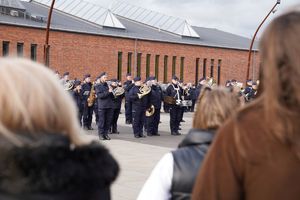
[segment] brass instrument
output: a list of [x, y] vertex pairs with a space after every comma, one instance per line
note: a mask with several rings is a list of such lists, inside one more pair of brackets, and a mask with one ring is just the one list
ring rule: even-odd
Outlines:
[[139, 91], [138, 95], [137, 93], [139, 99], [140, 99], [151, 92], [151, 87], [148, 86], [144, 84], [140, 87]]
[[88, 99], [87, 98], [88, 107], [92, 107], [93, 106], [96, 99], [95, 85], [93, 82], [93, 85], [92, 85], [90, 93]]
[[207, 82], [207, 86], [211, 88], [212, 87], [218, 86], [217, 85], [217, 84], [215, 80], [214, 81], [213, 77], [209, 78], [208, 78]]
[[155, 110], [154, 104], [153, 106], [152, 104], [150, 108], [146, 110], [146, 114], [144, 114], [148, 117], [151, 117], [153, 114], [154, 116]]
[[73, 89], [74, 87], [74, 82], [73, 81], [69, 81], [65, 84], [64, 85], [64, 89], [65, 91], [69, 91]]
[[112, 92], [115, 98], [117, 98], [117, 97], [122, 95], [126, 92], [125, 91], [123, 87], [118, 87], [114, 88]]

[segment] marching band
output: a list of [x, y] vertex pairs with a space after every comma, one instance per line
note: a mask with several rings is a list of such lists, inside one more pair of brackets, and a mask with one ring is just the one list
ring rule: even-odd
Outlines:
[[[93, 130], [92, 125], [93, 114], [94, 112], [98, 130], [99, 138], [103, 140], [110, 140], [109, 134], [119, 134], [118, 127], [118, 121], [123, 99], [125, 100], [125, 124], [132, 124], [133, 134], [135, 138], [143, 138], [147, 136], [160, 136], [158, 129], [160, 121], [161, 108], [163, 102], [165, 112], [170, 113], [170, 132], [172, 136], [176, 136], [181, 135], [180, 130], [180, 124], [185, 121], [183, 119], [184, 112], [193, 112], [196, 100], [203, 84], [210, 87], [216, 85], [215, 81], [211, 78], [201, 79], [197, 88], [190, 83], [185, 85], [174, 75], [170, 84], [164, 85], [158, 83], [156, 77], [150, 76], [143, 83], [140, 77], [135, 77], [134, 80], [129, 72], [126, 76], [126, 80], [123, 85], [118, 79], [108, 79], [108, 75], [105, 71], [97, 77], [94, 82], [91, 82], [91, 75], [87, 73], [84, 77], [82, 83], [80, 80], [70, 81], [68, 72], [66, 72], [61, 80], [66, 90], [70, 91], [72, 95], [78, 110], [78, 119], [81, 126], [86, 130]], [[254, 89], [250, 90], [248, 87], [246, 97], [253, 93]]]

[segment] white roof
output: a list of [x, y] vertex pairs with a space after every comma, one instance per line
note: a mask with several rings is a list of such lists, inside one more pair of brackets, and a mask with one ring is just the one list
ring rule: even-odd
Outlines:
[[157, 28], [157, 29], [166, 31], [178, 35], [188, 37], [193, 37], [198, 38], [200, 37], [192, 27], [186, 20], [170, 16], [165, 15], [157, 12], [142, 8], [137, 6], [131, 5], [125, 2], [121, 1], [115, 1], [112, 7], [112, 12], [117, 15], [131, 20], [151, 26]]
[[[102, 26], [122, 29], [126, 29], [124, 25], [117, 19], [111, 11], [100, 6], [83, 0], [56, 0], [54, 7], [55, 9], [68, 14], [85, 20], [96, 24]], [[52, 0], [33, 0], [36, 2], [50, 7], [52, 2]]]

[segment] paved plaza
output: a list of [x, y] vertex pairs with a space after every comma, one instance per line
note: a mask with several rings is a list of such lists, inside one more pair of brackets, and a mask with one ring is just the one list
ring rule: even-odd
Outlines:
[[[125, 122], [124, 109], [120, 115], [118, 128], [121, 133], [117, 135], [115, 134], [109, 136], [113, 139], [109, 141], [101, 141], [107, 147], [117, 160], [121, 168], [120, 175], [112, 187], [112, 200], [132, 200], [136, 199], [144, 183], [150, 174], [155, 165], [164, 154], [176, 148], [178, 144], [183, 138], [192, 125], [192, 121], [193, 113], [184, 113], [184, 119], [186, 122], [182, 123], [181, 129], [182, 136], [171, 136], [169, 129], [169, 113], [161, 113], [161, 123], [159, 127], [159, 133], [162, 136], [156, 137], [148, 137], [140, 139], [133, 138], [132, 128], [131, 125], [126, 125]], [[94, 126], [95, 130], [86, 132], [86, 134], [91, 135], [97, 139], [98, 139], [95, 123]]]

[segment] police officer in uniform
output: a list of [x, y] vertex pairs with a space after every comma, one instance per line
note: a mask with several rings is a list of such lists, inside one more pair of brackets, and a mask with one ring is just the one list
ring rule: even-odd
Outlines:
[[150, 100], [150, 105], [153, 105], [155, 110], [153, 115], [149, 117], [145, 117], [147, 118], [147, 135], [150, 136], [160, 136], [160, 134], [158, 132], [158, 128], [160, 120], [160, 116], [161, 104], [163, 98], [163, 94], [161, 89], [159, 85], [158, 87], [157, 81], [155, 77], [149, 77], [149, 79], [151, 86], [151, 92], [149, 96]]
[[[96, 99], [93, 106], [93, 111], [95, 115], [95, 120], [97, 127], [98, 125], [99, 120], [98, 107], [98, 102]], [[96, 77], [96, 78], [94, 82], [94, 88], [96, 88], [99, 83], [100, 85], [100, 76]]]
[[132, 78], [131, 73], [128, 73], [126, 76], [126, 80], [123, 85], [124, 85], [125, 95], [125, 120], [126, 124], [132, 124], [132, 102], [130, 100], [129, 93], [132, 87], [134, 86]]
[[97, 98], [98, 108], [99, 119], [98, 124], [98, 130], [99, 138], [101, 138], [104, 140], [110, 140], [110, 137], [108, 136], [108, 132], [111, 125], [112, 117], [112, 102], [114, 97], [112, 92], [112, 88], [107, 84], [107, 79], [108, 77], [105, 71], [100, 76], [100, 82], [96, 87], [95, 89]]
[[[111, 131], [112, 134], [119, 134], [119, 132], [117, 128], [117, 123], [119, 116], [121, 108], [122, 100], [125, 95], [126, 94], [121, 94], [123, 95], [115, 96], [114, 97], [112, 103], [113, 110], [112, 113], [113, 113], [112, 116]], [[118, 87], [122, 87], [120, 86], [119, 85], [119, 81], [116, 79], [112, 79], [111, 81], [111, 85], [112, 89], [116, 89]]]
[[134, 85], [131, 89], [129, 93], [130, 100], [132, 101], [132, 110], [133, 122], [132, 124], [134, 136], [136, 138], [145, 137], [145, 135], [143, 133], [143, 127], [145, 116], [146, 109], [150, 107], [149, 104], [150, 103], [149, 100], [148, 95], [146, 95], [140, 98], [138, 95], [139, 93], [140, 95], [140, 89], [142, 85], [141, 78], [139, 77], [135, 77], [134, 80]]
[[92, 123], [93, 107], [88, 106], [88, 101], [87, 101], [90, 95], [91, 89], [92, 89], [91, 76], [90, 74], [86, 74], [84, 77], [84, 80], [82, 86], [83, 100], [84, 104], [83, 115], [83, 121], [84, 129], [89, 130], [93, 130], [92, 126], [91, 125]]
[[181, 135], [178, 130], [179, 130], [179, 126], [181, 119], [182, 109], [180, 105], [182, 93], [182, 89], [180, 87], [178, 83], [178, 78], [175, 76], [172, 77], [172, 82], [168, 87], [166, 90], [166, 95], [172, 97], [176, 99], [176, 104], [170, 105], [170, 125], [171, 135]]

